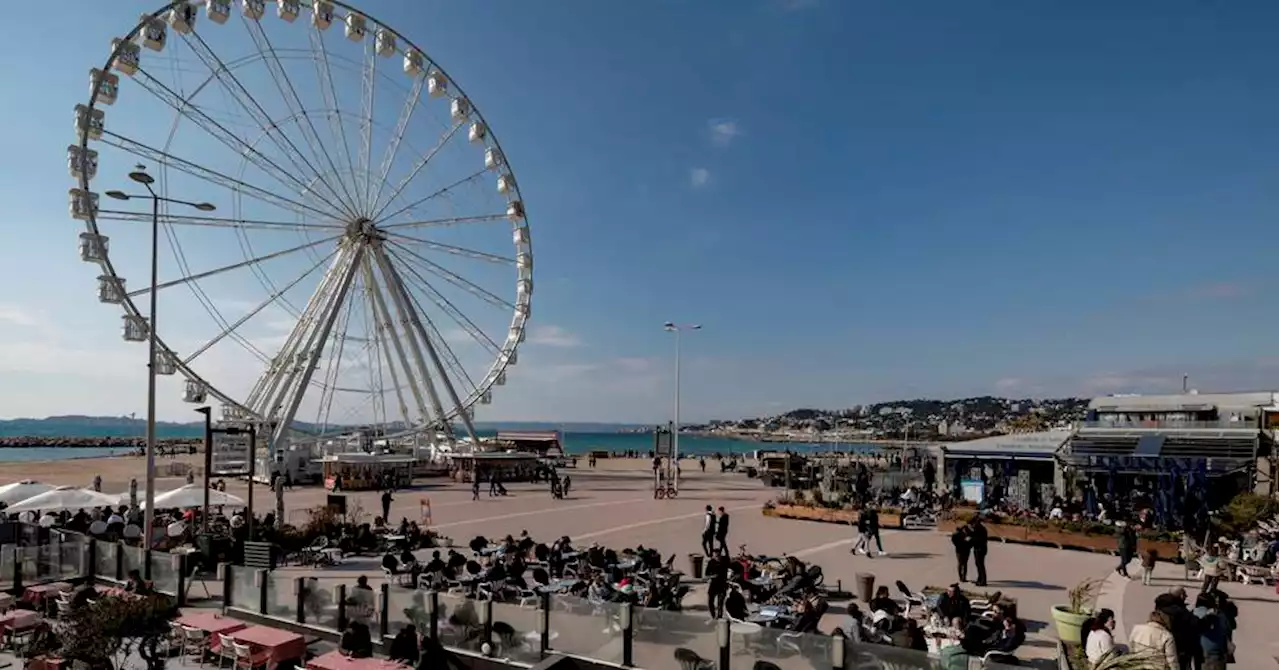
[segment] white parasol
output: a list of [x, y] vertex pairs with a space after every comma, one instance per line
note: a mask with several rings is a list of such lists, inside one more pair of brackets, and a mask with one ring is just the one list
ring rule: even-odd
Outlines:
[[54, 511], [88, 509], [103, 507], [113, 507], [117, 504], [115, 497], [88, 489], [84, 489], [68, 486], [49, 490], [12, 505], [5, 510], [6, 513], [18, 513], [26, 511]]
[[30, 480], [24, 480], [0, 486], [0, 502], [11, 505], [54, 489], [54, 486]]
[[[205, 491], [204, 485], [199, 484], [189, 484], [155, 497], [155, 508], [160, 509], [169, 509], [174, 508], [183, 509], [198, 508], [203, 506]], [[210, 507], [246, 507], [245, 502], [236, 496], [212, 489], [208, 489]]]

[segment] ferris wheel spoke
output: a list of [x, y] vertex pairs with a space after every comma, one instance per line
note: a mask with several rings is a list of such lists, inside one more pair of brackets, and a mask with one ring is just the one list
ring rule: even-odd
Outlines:
[[[381, 289], [375, 279], [372, 259], [366, 259], [365, 276], [366, 286], [370, 289], [371, 305], [374, 309], [374, 317], [380, 326], [376, 332], [378, 337], [384, 337], [390, 344], [405, 375], [406, 381], [419, 412], [420, 422], [427, 422], [430, 416], [420, 388], [413, 382], [414, 374], [401, 339], [397, 335], [396, 329]], [[394, 375], [395, 365], [391, 365], [390, 354], [384, 346], [384, 355], [388, 360], [388, 366]], [[402, 406], [402, 411], [406, 413], [403, 395], [398, 393], [398, 399]]]
[[[374, 220], [380, 223], [392, 220], [400, 215], [410, 211], [438, 197], [446, 196], [455, 188], [474, 181], [490, 172], [483, 168], [474, 173], [442, 188], [427, 196], [402, 207], [389, 215], [374, 217]], [[387, 225], [380, 225], [384, 230]], [[387, 204], [390, 205], [390, 199]]]
[[[244, 230], [261, 230], [294, 231], [316, 229], [332, 231], [342, 231], [346, 227], [335, 224], [308, 224], [293, 222], [273, 221], [210, 216], [185, 215], [160, 213], [157, 218], [162, 223], [167, 225], [232, 228]], [[101, 221], [141, 222], [150, 223], [152, 219], [152, 214], [119, 210], [99, 210], [96, 218]], [[336, 239], [339, 234], [326, 239]]]
[[376, 190], [368, 200], [374, 208], [379, 202], [402, 141], [406, 133], [409, 124], [417, 107], [427, 80], [423, 77], [415, 77], [414, 83], [397, 120], [397, 124], [383, 158]]
[[340, 324], [336, 341], [336, 352], [330, 354], [327, 366], [325, 370], [322, 385], [320, 401], [317, 405], [316, 419], [315, 423], [320, 424], [322, 432], [327, 430], [329, 417], [332, 410], [332, 404], [337, 392], [337, 387], [342, 367], [342, 362], [347, 340], [347, 333], [350, 325], [352, 308], [355, 304], [355, 300], [347, 300], [337, 308], [340, 310], [338, 317]]
[[422, 351], [422, 344], [419, 338], [413, 336], [420, 323], [415, 323], [416, 316], [409, 305], [404, 288], [390, 263], [381, 249], [373, 249], [373, 261], [378, 269], [396, 310], [405, 335], [404, 339], [415, 362], [419, 379], [422, 383], [434, 418], [432, 422], [439, 422], [443, 431], [452, 432], [447, 420], [448, 415], [445, 411]]
[[[361, 293], [364, 295], [363, 307], [362, 311], [364, 332], [368, 335], [368, 340], [360, 353], [364, 355], [369, 374], [369, 381], [371, 410], [376, 423], [385, 424], [387, 416], [385, 406], [385, 389], [380, 358], [380, 342], [376, 330], [376, 323], [372, 317], [372, 313], [368, 306], [370, 294], [368, 286], [363, 286]], [[363, 272], [361, 276], [362, 284], [364, 277]]]
[[447, 253], [452, 255], [484, 261], [500, 265], [515, 265], [517, 261], [513, 258], [433, 241], [393, 232], [386, 233], [397, 240], [422, 246], [426, 248]]
[[317, 79], [328, 110], [326, 114], [334, 141], [341, 141], [346, 162], [348, 174], [355, 175], [355, 168], [350, 147], [339, 111], [339, 105], [329, 61], [328, 53], [323, 44], [323, 33], [319, 31], [308, 31], [308, 42], [312, 55], [312, 61], [316, 70]]
[[[425, 296], [430, 301], [442, 312], [449, 316], [458, 326], [484, 348], [496, 355], [502, 354], [502, 348], [446, 297], [442, 294], [423, 276], [412, 266], [402, 260], [401, 263], [412, 277], [418, 280]], [[388, 250], [387, 255], [399, 259], [398, 255]]]
[[[336, 240], [339, 236], [330, 237], [248, 259], [243, 261], [202, 272], [188, 275], [178, 279], [156, 284], [156, 291], [185, 284], [261, 263], [270, 260], [315, 247]], [[130, 298], [151, 293], [150, 287], [128, 292]]]
[[308, 187], [291, 172], [282, 167], [197, 107], [189, 104], [185, 98], [139, 67], [133, 79], [143, 88], [190, 120], [231, 151], [240, 155], [274, 180], [291, 189], [296, 188], [303, 194], [310, 194], [331, 210], [324, 213], [327, 218], [342, 219], [343, 208], [335, 204]]
[[258, 304], [248, 312], [186, 357], [183, 361], [183, 365], [188, 365], [219, 342], [236, 331], [240, 327], [280, 298], [288, 291], [295, 287], [321, 267], [338, 252], [337, 248], [325, 256], [296, 278]]
[[[104, 129], [102, 142], [120, 149], [135, 156], [167, 166], [268, 204], [301, 214], [311, 213], [329, 221], [335, 219], [332, 213], [271, 192], [244, 181], [188, 161], [168, 152], [154, 148]], [[318, 227], [318, 224], [293, 224], [310, 227]]]
[[410, 293], [410, 299], [417, 312], [423, 319], [436, 345], [442, 349], [445, 364], [454, 374], [458, 381], [465, 381], [470, 387], [466, 394], [469, 397], [477, 392], [479, 387], [467, 372], [460, 360], [441, 332], [416, 297]]
[[401, 244], [389, 241], [390, 245], [407, 254], [425, 270], [440, 277], [449, 283], [480, 298], [498, 307], [506, 308], [514, 311], [516, 306], [484, 288], [424, 257]]
[[507, 220], [507, 213], [499, 214], [493, 214], [443, 218], [406, 222], [378, 226], [383, 230], [388, 230], [406, 228], [439, 227], [447, 227], [472, 223], [491, 222]]
[[272, 142], [298, 172], [306, 172], [319, 180], [336, 200], [340, 209], [353, 218], [358, 215], [354, 203], [346, 202], [334, 187], [324, 178], [324, 174], [314, 166], [298, 148], [289, 135], [283, 132], [263, 107], [236, 75], [209, 46], [200, 34], [193, 31], [189, 36], [183, 34], [183, 39], [210, 70], [219, 83], [245, 114], [254, 120], [264, 132], [277, 131], [270, 134]]
[[373, 117], [375, 105], [376, 75], [376, 65], [378, 57], [375, 51], [375, 39], [369, 38], [365, 52], [366, 62], [362, 78], [362, 114], [363, 134], [360, 153], [361, 167], [364, 183], [361, 202], [365, 212], [372, 210], [371, 193], [372, 149], [372, 141]]
[[312, 155], [318, 163], [322, 157], [350, 204], [354, 204], [355, 198], [340, 175], [331, 155], [319, 135], [311, 118], [269, 37], [259, 21], [252, 21], [242, 15], [241, 18], [260, 52], [270, 56], [264, 59], [276, 87], [289, 110], [295, 116], [301, 115], [310, 134], [303, 133]]
[[[428, 355], [453, 405], [455, 411], [450, 414], [461, 419], [473, 444], [480, 444], [467, 410], [463, 405], [447, 374], [431, 339], [428, 335], [418, 314], [414, 309], [410, 294], [400, 277], [394, 264], [390, 262], [383, 249], [377, 247], [374, 252], [377, 259], [381, 264], [385, 275], [394, 283], [393, 290], [402, 296], [402, 307], [407, 312], [416, 337], [410, 337], [410, 342], [415, 343], [420, 340]], [[450, 415], [438, 412], [442, 424], [448, 425]], [[428, 387], [434, 396], [434, 386], [428, 382]], [[438, 399], [435, 404], [438, 411], [440, 409]], [[424, 377], [430, 376], [424, 369]]]
[[450, 127], [439, 139], [437, 143], [432, 149], [422, 156], [406, 176], [402, 179], [388, 196], [385, 202], [375, 204], [373, 208], [374, 214], [370, 218], [376, 221], [383, 219], [382, 213], [404, 190], [458, 132], [464, 124], [456, 120]]

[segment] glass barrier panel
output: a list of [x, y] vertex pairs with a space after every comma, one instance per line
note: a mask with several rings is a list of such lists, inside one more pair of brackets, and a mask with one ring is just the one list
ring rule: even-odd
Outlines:
[[88, 544], [77, 537], [75, 538], [65, 538], [61, 543], [57, 545], [59, 554], [58, 559], [59, 576], [63, 579], [72, 579], [86, 575], [87, 548]]
[[102, 541], [96, 543], [95, 574], [99, 577], [110, 579], [116, 579], [117, 557], [120, 545], [116, 543]]
[[472, 651], [479, 651], [483, 627], [478, 603], [461, 595], [450, 595], [441, 592], [438, 596], [438, 624], [439, 640], [443, 646]]
[[167, 552], [153, 551], [151, 557], [151, 580], [155, 589], [161, 593], [176, 596], [179, 588], [179, 576], [180, 566], [178, 557]]
[[60, 544], [51, 544], [38, 545], [38, 573], [42, 581], [57, 581], [61, 579], [61, 557]]
[[395, 636], [405, 625], [414, 624], [420, 634], [427, 630], [426, 623], [426, 593], [420, 590], [401, 587], [392, 585], [389, 589], [387, 597], [387, 607], [388, 635]]
[[266, 575], [267, 583], [266, 591], [267, 601], [266, 615], [282, 618], [292, 621], [296, 621], [296, 612], [295, 581], [292, 577], [268, 571]]
[[557, 595], [550, 598], [551, 608], [549, 626], [550, 645], [556, 652], [614, 663], [621, 663], [623, 638], [621, 620], [623, 606], [617, 603], [593, 601], [584, 598]]
[[676, 662], [677, 650], [683, 650], [677, 655], [691, 660], [695, 657], [715, 663], [719, 655], [715, 622], [706, 615], [686, 614], [647, 608], [637, 608], [633, 614], [633, 662], [637, 667], [652, 668], [681, 667], [681, 663]]
[[57, 580], [50, 578], [49, 574], [48, 547], [42, 546], [21, 547], [17, 549], [17, 559], [21, 564], [21, 572], [24, 585], [33, 585]]
[[[845, 662], [853, 667], [872, 666], [893, 670], [932, 670], [939, 667], [937, 660], [931, 657], [925, 652], [879, 644], [848, 643]], [[977, 667], [984, 667], [980, 658], [977, 658]]]
[[535, 663], [541, 660], [539, 646], [538, 620], [541, 615], [538, 600], [528, 600], [523, 607], [519, 603], [497, 602], [492, 603], [493, 639], [498, 657], [524, 663]]
[[127, 579], [130, 572], [136, 569], [141, 575], [144, 569], [145, 553], [142, 548], [125, 545], [119, 545], [120, 549], [123, 553], [123, 568], [122, 579]]
[[368, 626], [372, 632], [377, 633], [379, 622], [379, 614], [377, 592], [371, 588], [359, 588], [355, 582], [346, 583], [346, 603], [345, 610], [348, 621], [360, 622]]
[[306, 578], [303, 587], [305, 591], [303, 597], [304, 616], [307, 624], [334, 631], [339, 631], [338, 604], [336, 597], [336, 583], [330, 582], [322, 582], [315, 578]]
[[[730, 624], [730, 637], [731, 659], [736, 666], [740, 657], [760, 658], [773, 663], [783, 670], [831, 670], [832, 640], [831, 635], [798, 633], [778, 628], [763, 627], [754, 623], [738, 622]], [[750, 668], [750, 663], [743, 660], [743, 665]]]
[[12, 583], [15, 567], [15, 553], [17, 546], [13, 544], [0, 545], [0, 586], [6, 587], [4, 589], [12, 588]]
[[232, 580], [231, 589], [230, 605], [242, 609], [258, 613], [260, 606], [260, 594], [259, 587], [255, 585], [255, 577], [256, 569], [243, 566], [230, 565], [226, 567], [230, 572], [230, 576]]

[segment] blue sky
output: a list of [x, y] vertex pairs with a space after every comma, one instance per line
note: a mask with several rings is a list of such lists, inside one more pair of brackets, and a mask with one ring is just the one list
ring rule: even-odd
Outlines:
[[[1018, 396], [1176, 390], [1185, 372], [1203, 390], [1276, 387], [1275, 7], [1262, 2], [893, 3], [822, 0], [608, 3], [492, 1], [480, 3], [377, 2], [375, 15], [424, 48], [461, 85], [500, 137], [527, 206], [536, 260], [534, 313], [519, 363], [477, 419], [656, 421], [669, 415], [673, 341], [660, 327], [667, 319], [705, 324], [685, 341], [684, 415], [695, 420], [911, 397], [991, 393]], [[145, 348], [119, 341], [119, 311], [94, 300], [94, 270], [74, 258], [78, 224], [66, 216], [66, 145], [73, 141], [72, 107], [87, 100], [87, 70], [106, 59], [108, 42], [151, 3], [91, 3], [59, 20], [59, 38], [22, 30], [0, 46], [11, 103], [0, 110], [10, 156], [0, 190], [6, 204], [0, 260], [8, 290], [0, 294], [0, 416], [143, 412]], [[150, 113], [127, 88], [107, 120], [144, 138], [162, 138], [168, 118]], [[245, 389], [257, 373], [251, 361], [229, 357], [207, 362]], [[250, 305], [266, 296], [257, 284], [228, 284], [213, 299]], [[145, 236], [113, 235], [113, 257], [145, 259]], [[186, 417], [176, 385], [165, 379], [162, 418]], [[32, 2], [13, 6], [10, 21], [32, 26], [47, 18]], [[227, 194], [188, 182], [184, 196], [217, 201]], [[263, 327], [251, 336], [266, 344], [285, 326]], [[186, 339], [217, 334], [191, 320]], [[186, 326], [184, 305], [161, 306]], [[145, 265], [134, 265], [131, 286], [142, 283]]]

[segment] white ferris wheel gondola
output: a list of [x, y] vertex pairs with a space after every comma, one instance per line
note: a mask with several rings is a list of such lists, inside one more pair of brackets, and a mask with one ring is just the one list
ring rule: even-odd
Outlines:
[[[151, 334], [144, 303], [157, 300], [156, 373], [177, 378], [185, 403], [221, 402], [222, 420], [271, 426], [270, 447], [299, 432], [330, 434], [361, 426], [383, 434], [409, 430], [452, 433], [456, 420], [474, 440], [473, 408], [491, 404], [526, 339], [534, 283], [530, 230], [518, 184], [488, 121], [437, 61], [395, 29], [344, 2], [276, 0], [273, 18], [265, 0], [178, 0], [142, 16], [125, 36], [114, 39], [103, 63], [90, 71], [90, 100], [74, 108], [77, 143], [67, 148], [70, 217], [85, 223], [79, 238], [80, 259], [98, 266], [98, 301], [122, 307], [122, 336], [127, 342], [146, 342]], [[91, 185], [140, 163], [152, 169], [161, 242], [156, 258], [162, 276], [154, 288], [137, 288], [150, 255], [139, 227], [152, 221], [152, 213], [101, 200]], [[188, 200], [217, 203], [217, 212], [169, 209]], [[113, 183], [101, 188], [115, 200], [139, 197], [120, 193]], [[327, 29], [340, 21], [341, 35]], [[109, 128], [104, 107], [113, 109]]]

